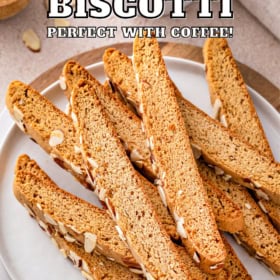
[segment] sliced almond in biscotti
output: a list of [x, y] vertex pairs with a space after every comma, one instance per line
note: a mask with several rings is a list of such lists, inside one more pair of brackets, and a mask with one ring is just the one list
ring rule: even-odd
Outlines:
[[[252, 145], [256, 149], [257, 149], [264, 155], [273, 160], [273, 155], [263, 129], [250, 95], [245, 84], [226, 39], [211, 38], [211, 39], [206, 40], [203, 50], [204, 58], [207, 71], [206, 70], [206, 75], [208, 82], [210, 95], [214, 109], [218, 112], [217, 117], [224, 116], [228, 125], [229, 129], [235, 132], [245, 141]], [[277, 228], [280, 228], [280, 207], [277, 205], [270, 201], [265, 204], [269, 204], [270, 211], [265, 211], [273, 221]], [[263, 204], [260, 200], [261, 205]]]
[[62, 254], [71, 261], [76, 268], [80, 269], [82, 275], [85, 279], [90, 280], [108, 279], [113, 280], [139, 280], [144, 278], [141, 275], [133, 273], [132, 271], [141, 272], [141, 270], [134, 268], [129, 269], [122, 266], [95, 252], [90, 254], [85, 252], [82, 248], [78, 246], [74, 243], [68, 242], [58, 233], [54, 233], [50, 236], [52, 240]]
[[150, 161], [150, 154], [148, 149], [145, 145], [145, 139], [142, 132], [140, 119], [133, 114], [117, 97], [111, 94], [85, 69], [75, 61], [69, 61], [64, 65], [62, 76], [64, 78], [66, 85], [66, 94], [69, 98], [71, 92], [76, 83], [81, 79], [88, 80], [92, 82], [95, 88], [95, 93], [106, 110], [110, 119], [114, 126], [130, 157], [135, 166], [147, 176], [153, 180], [153, 176], [152, 167]]
[[217, 120], [218, 119], [224, 118], [229, 129], [235, 132], [243, 139], [262, 152], [262, 153], [273, 161], [273, 155], [261, 124], [249, 93], [243, 78], [234, 58], [226, 39], [220, 38], [210, 38], [205, 41], [203, 49], [203, 54], [206, 72], [206, 76], [208, 83], [211, 100], [215, 108]]
[[238, 204], [243, 214], [245, 223], [244, 228], [242, 231], [235, 235], [237, 242], [249, 250], [249, 253], [266, 264], [276, 273], [280, 273], [280, 236], [276, 230], [271, 224], [266, 216], [248, 192], [240, 185], [230, 181], [225, 181], [222, 177], [215, 174], [214, 170], [207, 167], [204, 163], [198, 162], [200, 173], [203, 178], [218, 187], [226, 194]]
[[79, 140], [76, 135], [72, 119], [57, 108], [48, 100], [38, 92], [29, 86], [19, 81], [14, 81], [9, 86], [6, 96], [6, 105], [11, 115], [15, 120], [18, 126], [23, 129], [23, 132], [30, 136], [30, 138], [42, 147], [53, 159], [57, 163], [62, 167], [70, 172], [83, 184], [88, 187], [91, 186], [84, 180], [87, 176], [86, 170], [84, 169], [83, 162], [81, 155], [76, 149], [76, 144]]
[[42, 171], [36, 163], [27, 156], [23, 155], [19, 159], [15, 169], [14, 189], [14, 193], [19, 202], [32, 212], [43, 229], [49, 233], [56, 231], [63, 235], [66, 241], [74, 243], [84, 248], [87, 253], [91, 253], [95, 250], [108, 257], [125, 266], [132, 267], [140, 267], [131, 254], [130, 251], [119, 235], [114, 223], [106, 212], [92, 205], [57, 187], [53, 181]]
[[167, 204], [177, 224], [177, 229], [190, 255], [197, 254], [200, 259], [200, 266], [205, 272], [216, 274], [223, 268], [226, 255], [225, 249], [220, 235], [218, 231], [214, 216], [208, 201], [208, 198], [198, 171], [182, 116], [176, 98], [174, 88], [167, 72], [158, 43], [155, 38], [144, 38], [135, 38], [133, 48], [133, 62], [140, 101], [140, 112], [143, 116], [143, 121], [146, 133], [147, 141], [153, 157], [153, 166], [157, 173], [158, 179], [165, 194]]
[[71, 96], [71, 108], [77, 119], [76, 126], [78, 132], [80, 136], [82, 153], [89, 172], [96, 182], [96, 189], [104, 189], [103, 199], [111, 210], [119, 229], [136, 259], [140, 264], [145, 275], [149, 279], [189, 279], [188, 269], [179, 253], [167, 234], [156, 213], [154, 208], [145, 192], [143, 182], [131, 164], [108, 116], [106, 111], [99, 100], [96, 94], [92, 94], [89, 89], [90, 85], [90, 81], [80, 81], [74, 89]]
[[[55, 162], [73, 174], [82, 184], [91, 189], [94, 189], [94, 183], [85, 170], [79, 146], [79, 138], [75, 133], [72, 120], [69, 117], [59, 110], [50, 102], [44, 97], [34, 90], [20, 82], [16, 82], [11, 84], [10, 88], [13, 92], [8, 91], [7, 98], [8, 107], [12, 116], [19, 119], [18, 115], [23, 115], [18, 113], [19, 109], [17, 111], [13, 110], [13, 106], [18, 106], [23, 113], [25, 117], [21, 120], [21, 124], [25, 126], [26, 130], [25, 132], [54, 158]], [[145, 182], [146, 190], [153, 204], [157, 206], [156, 210], [162, 222], [166, 228], [172, 239], [176, 240], [179, 238], [171, 216], [166, 208], [161, 202], [160, 197], [155, 186], [154, 186], [144, 178], [142, 178]], [[60, 141], [60, 133], [56, 132], [61, 130], [57, 130], [58, 124], [63, 127], [63, 140], [60, 144], [53, 147], [50, 144], [51, 135], [56, 139], [51, 141], [53, 142]], [[138, 154], [134, 151], [131, 155], [135, 154], [135, 158]], [[139, 129], [136, 124], [134, 130]], [[28, 95], [24, 93], [28, 91]], [[143, 135], [142, 138], [144, 142]]]

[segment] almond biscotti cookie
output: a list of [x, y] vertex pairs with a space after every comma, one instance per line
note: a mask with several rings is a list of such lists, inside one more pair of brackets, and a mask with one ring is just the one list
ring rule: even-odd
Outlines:
[[208, 83], [211, 100], [214, 107], [214, 117], [220, 120], [223, 124], [257, 149], [259, 149], [264, 155], [273, 160], [273, 155], [263, 129], [262, 126], [243, 78], [239, 70], [226, 39], [222, 38], [210, 38], [205, 41], [203, 49], [203, 55], [204, 59], [206, 76]]
[[88, 171], [95, 183], [99, 194], [102, 193], [102, 197], [99, 196], [106, 204], [118, 226], [134, 256], [140, 264], [145, 276], [152, 279], [189, 279], [189, 274], [188, 269], [179, 253], [167, 234], [156, 213], [152, 204], [144, 190], [143, 182], [131, 164], [129, 160], [106, 111], [96, 94], [92, 94], [90, 90], [90, 82], [81, 80], [77, 85], [72, 92], [70, 100], [72, 112], [73, 121], [79, 135], [80, 141], [80, 146], [86, 167]]
[[[259, 150], [264, 155], [273, 160], [273, 155], [263, 129], [250, 95], [245, 84], [226, 39], [211, 38], [207, 40], [204, 45], [203, 51], [206, 69], [206, 75], [209, 87], [210, 96], [215, 112], [215, 117], [220, 120], [223, 124], [228, 126], [230, 130], [235, 132], [244, 140], [251, 144], [254, 148]], [[280, 228], [280, 206], [270, 201], [268, 202], [261, 198], [259, 200], [262, 205], [266, 204], [270, 211], [266, 211], [277, 228]]]
[[151, 151], [153, 166], [164, 194], [164, 199], [170, 210], [176, 222], [178, 232], [190, 255], [197, 255], [198, 265], [205, 271], [213, 274], [217, 273], [223, 268], [226, 256], [224, 245], [216, 225], [213, 213], [209, 203], [208, 198], [198, 171], [180, 109], [178, 105], [173, 85], [169, 77], [162, 57], [160, 48], [155, 38], [140, 38], [136, 37], [134, 41], [133, 50], [133, 63], [137, 85], [137, 92], [139, 96], [140, 104], [139, 111], [143, 117], [143, 122], [149, 147]]
[[124, 145], [125, 148], [136, 168], [143, 172], [148, 177], [152, 180], [155, 179], [150, 161], [150, 154], [148, 149], [145, 145], [145, 139], [141, 127], [141, 120], [125, 106], [116, 96], [112, 96], [93, 76], [75, 61], [69, 61], [64, 66], [61, 77], [65, 83], [66, 88], [65, 92], [68, 98], [76, 83], [81, 79], [92, 81], [95, 86], [95, 92], [107, 111], [111, 121], [116, 129], [119, 137]]
[[200, 173], [203, 178], [218, 187], [239, 205], [243, 214], [245, 223], [244, 229], [238, 233], [234, 235], [236, 239], [237, 243], [245, 247], [251, 255], [252, 255], [257, 259], [263, 262], [276, 273], [280, 274], [280, 236], [276, 229], [272, 226], [267, 217], [262, 211], [261, 209], [248, 192], [248, 191], [238, 184], [230, 181], [226, 181], [220, 176], [216, 174], [213, 168], [212, 169], [208, 167], [202, 162], [198, 162]]
[[66, 241], [74, 243], [83, 248], [87, 253], [91, 253], [95, 250], [109, 258], [127, 267], [139, 267], [139, 265], [132, 255], [126, 244], [122, 240], [122, 236], [119, 236], [118, 229], [108, 214], [104, 211], [92, 205], [57, 187], [53, 181], [41, 170], [34, 160], [31, 160], [28, 156], [24, 155], [19, 157], [15, 169], [14, 194], [19, 202], [26, 207], [30, 214], [36, 218], [43, 229], [51, 235], [52, 232], [59, 232]]

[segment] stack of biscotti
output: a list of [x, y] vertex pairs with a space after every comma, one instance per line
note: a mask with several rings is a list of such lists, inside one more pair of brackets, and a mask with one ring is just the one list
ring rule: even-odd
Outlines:
[[[17, 122], [22, 124], [25, 128], [25, 132], [45, 150], [49, 153], [56, 163], [74, 175], [82, 184], [91, 189], [95, 190], [95, 185], [90, 174], [86, 173], [79, 146], [79, 138], [75, 133], [72, 120], [43, 96], [30, 87], [20, 82], [15, 81], [10, 84], [7, 94], [6, 99], [7, 106], [11, 114]], [[155, 208], [155, 210], [158, 214], [167, 231], [174, 240], [178, 240], [178, 235], [172, 219], [166, 208], [160, 201], [160, 196], [155, 187], [146, 179], [141, 177], [146, 187], [145, 190]], [[59, 130], [60, 134], [54, 137], [54, 132], [58, 132]], [[103, 201], [102, 193], [99, 195]]]
[[[242, 76], [239, 70], [226, 39], [207, 39], [204, 45], [203, 52], [206, 68], [206, 77], [208, 82], [210, 95], [214, 110], [214, 116], [233, 131], [259, 151], [264, 155], [273, 160], [273, 155], [263, 129], [255, 108]], [[264, 212], [268, 214], [277, 228], [280, 228], [280, 207], [272, 202], [267, 201], [260, 197], [259, 201], [263, 207]]]
[[[187, 101], [181, 98], [181, 94], [177, 93], [178, 101], [184, 114], [186, 126], [189, 130], [195, 154], [199, 158], [205, 149], [206, 153], [209, 147], [215, 152], [215, 147], [211, 144], [215, 143], [215, 139], [221, 139], [221, 147], [225, 146], [234, 149], [235, 147], [231, 141], [237, 137], [216, 122], [212, 120], [205, 114], [200, 111]], [[137, 99], [137, 93], [134, 86], [136, 83], [133, 72], [131, 60], [119, 51], [115, 50], [114, 53], [114, 60], [113, 61], [106, 51], [103, 57], [106, 71], [114, 86], [117, 90], [121, 86], [123, 94], [125, 96], [126, 91], [130, 91], [129, 96], [133, 96]], [[254, 223], [254, 217], [259, 215], [260, 210], [254, 201], [253, 203], [256, 210], [253, 215], [248, 214], [248, 209], [238, 202], [246, 220], [243, 237], [247, 235], [246, 232], [250, 232], [247, 238], [243, 238], [242, 244], [253, 249], [254, 252], [258, 251], [263, 242], [262, 238], [259, 238], [258, 231], [258, 225], [252, 226]], [[246, 206], [250, 207], [252, 199], [245, 189], [236, 193], [236, 196], [230, 196], [235, 201], [245, 201]], [[227, 180], [228, 180], [232, 177], [227, 174], [221, 169], [214, 166], [212, 167], [216, 169], [212, 171]], [[261, 219], [258, 220], [260, 227], [272, 229], [272, 227], [267, 219]], [[269, 259], [264, 261], [269, 264], [271, 260], [269, 255], [266, 251], [262, 258], [264, 259], [268, 258]], [[277, 239], [274, 230], [270, 231], [271, 239]], [[248, 144], [238, 141], [237, 143], [247, 149]], [[115, 71], [111, 67], [120, 69], [119, 73]], [[200, 133], [195, 130], [202, 126]], [[125, 82], [126, 78], [130, 81], [127, 85]], [[126, 76], [123, 75], [124, 71], [126, 68]], [[110, 64], [108, 64], [108, 60], [112, 60]], [[195, 145], [195, 143], [198, 143], [202, 146]], [[205, 135], [206, 139], [201, 137]], [[206, 141], [208, 135], [208, 143]], [[112, 50], [108, 52], [111, 54]], [[216, 184], [213, 180], [212, 183]], [[259, 205], [263, 208], [262, 204]]]
[[110, 275], [110, 279], [143, 279], [130, 271], [141, 272], [138, 264], [133, 257], [119, 235], [114, 223], [105, 212], [74, 196], [58, 188], [44, 172], [39, 167], [36, 162], [25, 155], [21, 155], [18, 159], [15, 169], [15, 174], [13, 190], [16, 197], [22, 205], [26, 208], [28, 212], [38, 223], [42, 230], [48, 234], [59, 248], [62, 253], [72, 261], [75, 266], [81, 270], [83, 276], [88, 279], [103, 279], [102, 277]]
[[[14, 192], [17, 198], [26, 209], [30, 216], [36, 219], [40, 227], [50, 236], [52, 240], [59, 248], [62, 254], [70, 259], [76, 267], [80, 268], [83, 276], [88, 279], [102, 279], [104, 274], [109, 279], [143, 279], [133, 273], [142, 273], [132, 256], [128, 253], [127, 249], [123, 250], [122, 240], [117, 237], [119, 230], [103, 211], [89, 204], [58, 188], [38, 165], [35, 161], [30, 159], [27, 155], [23, 155], [18, 158], [15, 169]], [[235, 270], [232, 270], [232, 263], [235, 263], [235, 267], [245, 275], [246, 271], [234, 255], [229, 255], [225, 269], [218, 277], [209, 275], [202, 272], [197, 268], [193, 260], [183, 251], [180, 251], [184, 257], [184, 261], [188, 267], [191, 275], [191, 279], [199, 279], [204, 280], [216, 279], [223, 280], [236, 279], [231, 277]], [[78, 231], [87, 224], [80, 220], [73, 219], [72, 211], [78, 210], [74, 217], [78, 215], [86, 218], [82, 213], [87, 210], [87, 217], [92, 214], [94, 220], [89, 221], [90, 224], [95, 224], [98, 230], [94, 239], [95, 247], [92, 252], [87, 252], [92, 243], [90, 237], [94, 236], [86, 232], [82, 233], [87, 236], [87, 244], [82, 245]], [[119, 260], [123, 267], [115, 263]], [[231, 248], [227, 246], [227, 250], [230, 254]], [[74, 208], [69, 210], [72, 204]], [[64, 211], [64, 215], [59, 214]], [[99, 245], [100, 241], [103, 247]], [[124, 268], [128, 266], [129, 270]], [[100, 255], [100, 251], [104, 256]], [[106, 248], [104, 251], [104, 244]]]
[[[211, 203], [219, 229], [225, 231], [233, 233], [243, 229], [243, 222], [242, 215], [237, 206], [220, 192], [218, 188], [216, 188], [208, 183], [205, 183], [204, 185]], [[81, 79], [85, 79], [95, 84], [91, 91], [94, 92], [95, 87], [99, 93], [98, 97], [106, 95], [106, 102], [101, 104], [107, 104], [105, 108], [110, 107], [110, 103], [108, 99], [112, 93], [106, 92], [105, 94], [104, 89], [100, 90], [101, 86], [88, 71], [76, 62], [70, 61], [65, 64], [63, 71], [64, 80], [67, 86], [67, 91], [70, 92], [74, 89], [74, 85]], [[144, 134], [139, 132], [142, 128], [140, 119], [134, 116], [133, 118], [130, 118], [130, 125], [124, 131], [122, 127], [124, 137], [128, 142], [132, 142], [140, 149], [144, 149], [147, 154], [151, 157], [151, 155], [146, 145], [142, 146], [145, 141]], [[123, 110], [123, 106], [114, 107], [115, 114], [118, 114], [119, 118], [127, 118], [127, 110]], [[121, 131], [119, 132], [119, 126], [115, 126], [117, 132], [120, 138]], [[162, 191], [160, 186], [158, 186], [158, 190], [162, 197]], [[150, 178], [150, 174], [143, 173]], [[143, 165], [145, 165], [147, 161], [143, 161]], [[103, 91], [103, 95], [99, 94]], [[132, 136], [137, 134], [137, 137]], [[111, 120], [113, 117], [111, 114]], [[125, 121], [121, 122], [125, 124]], [[107, 112], [111, 112], [107, 110]], [[157, 183], [156, 179], [155, 183]]]

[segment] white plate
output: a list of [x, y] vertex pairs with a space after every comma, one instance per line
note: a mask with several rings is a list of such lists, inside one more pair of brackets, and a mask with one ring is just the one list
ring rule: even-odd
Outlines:
[[[49, 156], [23, 134], [13, 123], [7, 111], [4, 111], [0, 118], [0, 145], [1, 149], [0, 158], [0, 184], [1, 188], [0, 195], [0, 244], [2, 260], [12, 279], [29, 280], [37, 279], [44, 280], [59, 280], [63, 279], [74, 280], [82, 279], [78, 270], [73, 268], [71, 263], [66, 261], [51, 242], [45, 233], [41, 231], [34, 220], [30, 218], [25, 210], [15, 199], [12, 192], [13, 171], [16, 159], [21, 153], [26, 153], [36, 160], [41, 166], [59, 186], [89, 201], [96, 203], [94, 195], [80, 186], [70, 175], [61, 169], [51, 160]], [[209, 114], [212, 112], [209, 100], [208, 90], [204, 75], [204, 69], [203, 65], [186, 60], [166, 57], [167, 67], [172, 78], [186, 98]], [[250, 89], [253, 99], [276, 158], [279, 162], [280, 146], [276, 144], [280, 142], [280, 116], [274, 108], [252, 89]], [[233, 244], [240, 258], [253, 277], [260, 280], [280, 279], [280, 277], [274, 277], [253, 258], [249, 256], [241, 247]], [[56, 81], [44, 91], [45, 95], [59, 107], [65, 109], [66, 100]], [[102, 63], [98, 63], [88, 67], [100, 81], [105, 80]]]

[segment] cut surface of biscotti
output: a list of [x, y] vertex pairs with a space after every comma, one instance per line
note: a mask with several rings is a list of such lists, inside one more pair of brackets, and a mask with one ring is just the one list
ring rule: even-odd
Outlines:
[[64, 66], [62, 75], [65, 81], [66, 87], [66, 93], [69, 98], [71, 92], [76, 83], [81, 79], [92, 81], [95, 89], [95, 93], [106, 110], [110, 119], [114, 126], [117, 132], [119, 137], [123, 143], [126, 150], [135, 166], [147, 176], [153, 180], [153, 176], [152, 167], [150, 161], [150, 154], [148, 149], [145, 145], [145, 139], [142, 132], [140, 119], [125, 106], [119, 99], [108, 92], [99, 81], [98, 81], [85, 69], [75, 61], [69, 61]]
[[206, 180], [220, 188], [224, 192], [239, 205], [241, 210], [243, 213], [245, 225], [243, 230], [237, 234], [234, 235], [238, 243], [244, 246], [249, 252], [252, 255], [266, 264], [276, 273], [280, 273], [280, 236], [276, 230], [271, 224], [266, 216], [248, 192], [248, 191], [238, 184], [230, 181], [225, 181], [222, 177], [215, 174], [214, 170], [207, 167], [204, 163], [198, 162], [198, 166], [202, 177]]
[[80, 136], [80, 141], [82, 153], [89, 172], [95, 181], [98, 192], [103, 194], [103, 199], [111, 211], [112, 216], [116, 222], [135, 258], [139, 262], [146, 277], [153, 279], [189, 279], [188, 269], [185, 264], [158, 218], [153, 206], [145, 193], [143, 182], [131, 164], [107, 114], [96, 94], [92, 94], [89, 89], [90, 85], [90, 81], [80, 81], [71, 94], [71, 106], [74, 119], [74, 123]]
[[86, 253], [82, 248], [73, 243], [67, 242], [60, 234], [56, 233], [52, 233], [52, 240], [62, 254], [71, 261], [76, 268], [80, 269], [83, 277], [88, 280], [101, 280], [105, 279], [112, 280], [136, 280], [145, 279], [140, 275], [138, 275], [132, 272], [133, 271], [138, 272], [139, 270], [135, 269], [131, 269], [132, 271], [120, 265], [115, 262], [108, 259], [102, 255], [95, 252], [91, 254]]
[[232, 279], [237, 280], [248, 280], [252, 279], [251, 275], [249, 274], [247, 270], [243, 265], [239, 259], [231, 246], [224, 236], [223, 239], [227, 252], [227, 257], [225, 265], [225, 269], [230, 271]]
[[[21, 124], [25, 126], [25, 132], [50, 154], [53, 159], [62, 167], [71, 172], [82, 184], [91, 189], [94, 189], [94, 185], [86, 172], [80, 150], [79, 149], [79, 139], [74, 129], [72, 120], [66, 115], [58, 109], [44, 97], [30, 87], [20, 82], [15, 82], [10, 85], [9, 89], [13, 92], [8, 91], [7, 98], [8, 107], [12, 115], [16, 120], [18, 112], [22, 112]], [[159, 194], [154, 186], [144, 178], [142, 176], [142, 179], [147, 187], [146, 190], [153, 204], [156, 205], [156, 210], [162, 222], [166, 228], [172, 239], [176, 240], [180, 237], [178, 235], [172, 219], [166, 208], [162, 203]], [[54, 131], [58, 131], [58, 124], [63, 125], [63, 130], [61, 130], [62, 143], [53, 147], [51, 144], [52, 132]], [[142, 138], [144, 142], [143, 135]]]
[[90, 253], [96, 250], [119, 263], [125, 266], [132, 267], [140, 267], [131, 254], [130, 251], [119, 235], [115, 224], [106, 212], [92, 205], [57, 187], [53, 181], [40, 169], [36, 162], [31, 160], [27, 156], [23, 155], [19, 159], [15, 170], [14, 193], [19, 202], [25, 206], [39, 221], [40, 226], [50, 233], [56, 231], [63, 235], [65, 240], [80, 245], [86, 252]]
[[[274, 200], [274, 203], [279, 204], [279, 181], [280, 169], [279, 164], [271, 163], [270, 159], [262, 156], [246, 142], [245, 142], [236, 134], [227, 129], [221, 124], [214, 120], [181, 96], [183, 95], [175, 88], [178, 103], [183, 116], [186, 128], [190, 137], [190, 140], [196, 155], [202, 154], [206, 160], [210, 163], [217, 166], [220, 170], [229, 174], [242, 185], [252, 189], [258, 194], [268, 199]], [[124, 55], [116, 56], [116, 51], [115, 56], [120, 65], [124, 64], [127, 69], [132, 68], [130, 59]], [[140, 102], [135, 89], [136, 79], [133, 83], [133, 70], [132, 70], [129, 79], [132, 84], [128, 91], [133, 92], [133, 97], [138, 99], [134, 103]], [[112, 84], [120, 80], [112, 75], [115, 71], [111, 70]], [[125, 94], [126, 86], [120, 89]], [[123, 82], [116, 85], [122, 87]], [[120, 76], [123, 71], [120, 71], [119, 74]], [[228, 147], [225, 149], [221, 147]]]
[[87, 187], [91, 187], [88, 181], [86, 170], [84, 169], [82, 157], [76, 145], [79, 141], [76, 134], [72, 119], [57, 108], [48, 100], [38, 92], [29, 86], [19, 81], [13, 81], [9, 86], [6, 96], [6, 105], [11, 115], [14, 119], [19, 128], [44, 149], [53, 159], [59, 165], [74, 175], [77, 179], [79, 181]]
[[210, 38], [205, 41], [203, 49], [203, 54], [205, 66], [206, 76], [208, 83], [212, 105], [214, 106], [214, 117], [220, 120], [223, 124], [257, 149], [259, 149], [264, 155], [273, 160], [273, 155], [254, 106], [252, 100], [240, 71], [236, 63], [230, 48], [226, 39], [220, 38]]
[[138, 93], [140, 101], [140, 112], [143, 117], [143, 123], [146, 131], [147, 143], [151, 151], [154, 170], [156, 170], [158, 181], [162, 188], [165, 200], [177, 224], [177, 229], [190, 255], [197, 254], [200, 267], [208, 273], [218, 273], [224, 265], [226, 254], [224, 246], [216, 224], [212, 210], [209, 204], [207, 194], [205, 190], [197, 168], [183, 120], [177, 101], [173, 85], [168, 75], [161, 53], [158, 43], [155, 38], [147, 38], [135, 38], [133, 48], [133, 63], [136, 77]]

